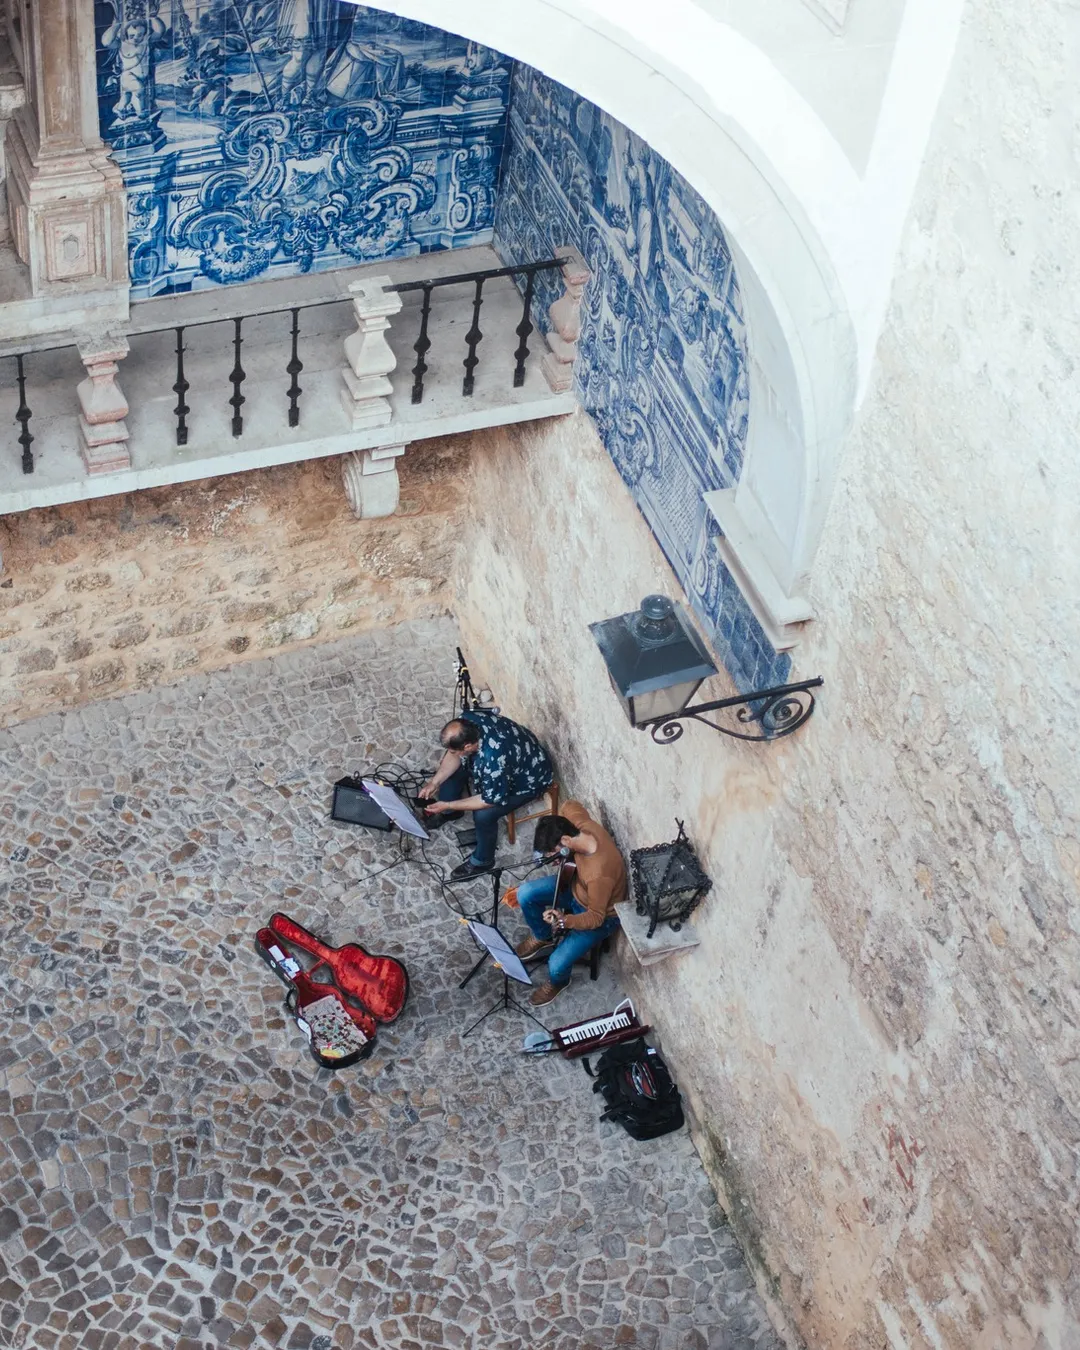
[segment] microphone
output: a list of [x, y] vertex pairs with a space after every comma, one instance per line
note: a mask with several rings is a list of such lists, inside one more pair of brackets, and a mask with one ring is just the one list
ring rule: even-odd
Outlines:
[[571, 850], [562, 845], [559, 849], [549, 853], [544, 853], [537, 850], [533, 851], [533, 860], [535, 864], [546, 863], [550, 863], [560, 859], [568, 859], [571, 855]]

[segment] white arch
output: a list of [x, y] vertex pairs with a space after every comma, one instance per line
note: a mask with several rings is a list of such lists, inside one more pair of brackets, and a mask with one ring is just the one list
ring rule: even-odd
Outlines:
[[[495, 48], [565, 84], [635, 131], [672, 164], [715, 211], [731, 244], [742, 287], [751, 363], [751, 415], [747, 454], [738, 491], [714, 503], [724, 529], [740, 581], [775, 640], [778, 626], [809, 616], [801, 597], [818, 544], [842, 443], [868, 372], [887, 297], [893, 258], [951, 52], [948, 23], [957, 18], [963, 0], [909, 0], [898, 50], [908, 56], [904, 71], [893, 70], [867, 174], [861, 179], [821, 119], [757, 46], [688, 0], [530, 0], [376, 0], [374, 7], [444, 28]], [[926, 35], [949, 52], [927, 79]], [[906, 136], [915, 103], [925, 114]]]

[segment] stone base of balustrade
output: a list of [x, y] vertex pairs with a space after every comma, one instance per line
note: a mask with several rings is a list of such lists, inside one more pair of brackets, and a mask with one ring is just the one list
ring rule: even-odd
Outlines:
[[553, 392], [560, 393], [568, 392], [573, 388], [574, 380], [572, 357], [569, 363], [565, 361], [550, 350], [542, 359], [541, 368], [549, 387]]
[[128, 440], [129, 432], [124, 422], [90, 424], [80, 415], [79, 423], [82, 458], [88, 474], [98, 474], [114, 472], [131, 468], [131, 460]]
[[342, 372], [345, 385], [340, 394], [342, 406], [349, 418], [353, 431], [386, 425], [392, 420], [392, 410], [388, 396], [393, 392], [389, 380], [382, 376], [357, 377], [349, 367], [345, 367]]

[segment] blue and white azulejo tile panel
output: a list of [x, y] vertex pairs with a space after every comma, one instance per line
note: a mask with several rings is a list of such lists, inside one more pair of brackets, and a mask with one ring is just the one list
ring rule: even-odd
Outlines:
[[[539, 259], [571, 244], [582, 252], [592, 272], [583, 307], [577, 374], [580, 397], [714, 645], [740, 689], [764, 688], [787, 680], [791, 660], [773, 650], [715, 547], [720, 531], [704, 506], [703, 492], [734, 485], [741, 471], [749, 409], [745, 332], [738, 283], [728, 246], [714, 213], [670, 165], [637, 136], [577, 94], [526, 66], [514, 70], [508, 143], [496, 214], [496, 245], [508, 262]], [[559, 291], [551, 273], [537, 276], [537, 323], [548, 329], [547, 308]]]
[[511, 64], [500, 54], [426, 25], [339, 0], [95, 0], [100, 124], [129, 188], [130, 271], [135, 298], [266, 277], [275, 277], [490, 240], [505, 133]]

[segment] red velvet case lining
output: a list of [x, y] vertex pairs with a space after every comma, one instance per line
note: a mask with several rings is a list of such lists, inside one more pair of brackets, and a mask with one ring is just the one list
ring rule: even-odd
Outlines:
[[398, 1017], [404, 1006], [408, 991], [408, 977], [404, 966], [392, 957], [371, 955], [357, 943], [348, 943], [338, 947], [329, 946], [292, 919], [279, 912], [270, 917], [269, 928], [272, 936], [316, 957], [316, 962], [305, 972], [310, 976], [326, 965], [341, 991], [358, 1002], [379, 1022], [390, 1023]]
[[[297, 1006], [300, 1011], [307, 1005], [327, 996], [332, 996], [338, 1001], [369, 1041], [375, 1040], [377, 1029], [375, 1019], [365, 1010], [358, 1008], [335, 984], [319, 982], [312, 979], [309, 972], [301, 970], [287, 979], [295, 989], [297, 994]], [[256, 941], [272, 961], [271, 948], [280, 945], [278, 937], [270, 928], [262, 928], [256, 935]]]

